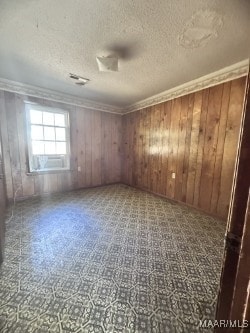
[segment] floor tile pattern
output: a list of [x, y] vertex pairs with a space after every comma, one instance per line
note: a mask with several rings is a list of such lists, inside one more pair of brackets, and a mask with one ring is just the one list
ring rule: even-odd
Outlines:
[[222, 254], [225, 223], [196, 211], [124, 185], [112, 185], [93, 189], [88, 189], [53, 195], [43, 198], [36, 198], [17, 203], [14, 212], [14, 218], [7, 224], [5, 260], [0, 269], [0, 332], [7, 333], [45, 332], [110, 333], [166, 333], [203, 332], [199, 327], [199, 319], [213, 319], [214, 315]]

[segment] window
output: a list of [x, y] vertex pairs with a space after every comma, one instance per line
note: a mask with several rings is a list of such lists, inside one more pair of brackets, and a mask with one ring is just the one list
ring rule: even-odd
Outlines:
[[29, 162], [29, 168], [30, 172], [35, 171], [64, 170], [69, 170], [69, 156], [70, 152], [69, 137], [69, 117], [68, 112], [56, 109], [49, 108], [30, 104], [31, 105], [27, 105], [27, 132], [28, 140]]

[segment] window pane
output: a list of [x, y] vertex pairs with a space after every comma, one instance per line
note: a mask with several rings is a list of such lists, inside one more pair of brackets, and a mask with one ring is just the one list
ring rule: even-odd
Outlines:
[[66, 128], [56, 128], [56, 140], [63, 141], [65, 141], [66, 140], [65, 129]]
[[43, 155], [44, 153], [44, 142], [40, 141], [33, 141], [32, 144], [32, 154], [35, 155]]
[[55, 125], [57, 126], [61, 126], [65, 127], [65, 115], [63, 114], [55, 114]]
[[68, 157], [67, 159], [68, 149], [68, 113], [58, 110], [50, 108], [46, 109], [46, 107], [40, 106], [38, 108], [30, 106], [28, 113], [27, 131], [29, 131], [28, 136], [30, 139], [30, 152], [29, 160], [30, 170], [46, 170], [59, 168], [59, 169], [68, 167]]
[[43, 124], [48, 125], [54, 125], [54, 114], [50, 112], [43, 112]]
[[45, 154], [51, 155], [52, 154], [56, 154], [56, 151], [55, 142], [47, 142], [43, 143], [45, 144]]
[[57, 154], [66, 154], [66, 142], [57, 142], [56, 145]]
[[43, 128], [42, 126], [32, 125], [31, 126], [31, 139], [34, 140], [43, 140]]
[[54, 141], [55, 139], [55, 128], [53, 127], [46, 127], [45, 125], [44, 130], [44, 140], [49, 140]]
[[31, 110], [30, 111], [30, 119], [31, 123], [36, 124], [42, 124], [42, 113], [41, 111]]

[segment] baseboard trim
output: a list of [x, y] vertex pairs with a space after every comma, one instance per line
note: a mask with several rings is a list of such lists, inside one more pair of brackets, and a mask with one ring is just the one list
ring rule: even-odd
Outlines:
[[165, 199], [170, 202], [174, 204], [178, 204], [192, 209], [199, 212], [204, 213], [225, 223], [227, 219], [215, 214], [192, 205], [178, 200], [173, 199], [163, 195], [147, 189], [142, 187], [137, 186], [133, 186], [128, 184], [124, 182], [121, 183], [121, 184], [146, 192]]
[[[16, 202], [19, 202], [24, 201], [29, 199], [40, 198], [48, 198], [48, 197], [53, 195], [65, 193], [78, 191], [86, 189], [90, 189], [99, 188], [107, 186], [118, 185], [123, 185], [143, 191], [154, 195], [158, 197], [160, 197], [174, 204], [178, 204], [192, 209], [199, 212], [204, 213], [212, 217], [220, 220], [225, 223], [227, 219], [220, 216], [200, 208], [181, 201], [173, 199], [145, 188], [138, 186], [130, 185], [123, 181], [119, 181], [121, 182], [114, 182], [92, 186], [90, 186], [75, 188], [68, 189], [61, 191], [52, 192], [35, 194], [31, 196], [24, 196], [16, 198]], [[13, 204], [13, 199], [8, 199], [8, 205]]]
[[[40, 198], [46, 198], [53, 195], [71, 192], [80, 191], [80, 190], [96, 188], [114, 185], [121, 184], [123, 184], [120, 182], [112, 182], [110, 183], [97, 185], [91, 186], [81, 187], [66, 189], [59, 191], [47, 192], [34, 194], [34, 195], [23, 196], [17, 197], [15, 201], [18, 202], [24, 201], [29, 199]], [[13, 198], [8, 198], [8, 202], [7, 200], [8, 205], [12, 205], [14, 202]]]

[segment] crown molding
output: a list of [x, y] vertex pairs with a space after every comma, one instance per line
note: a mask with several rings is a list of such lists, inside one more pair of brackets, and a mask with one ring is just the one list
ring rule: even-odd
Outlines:
[[126, 114], [132, 112], [154, 105], [188, 94], [213, 86], [247, 75], [249, 71], [249, 58], [240, 62], [217, 71], [189, 82], [168, 90], [161, 93], [140, 101], [129, 106], [123, 110], [123, 114]]
[[18, 82], [0, 78], [0, 90], [7, 91], [29, 96], [41, 98], [66, 104], [73, 105], [110, 113], [123, 114], [123, 109], [121, 108], [106, 104], [99, 103], [86, 99], [77, 97], [73, 95], [67, 94], [62, 93], [55, 91], [34, 86]]
[[194, 80], [145, 99], [135, 103], [125, 108], [121, 108], [106, 104], [98, 103], [90, 100], [67, 94], [18, 82], [0, 78], [0, 90], [8, 91], [24, 95], [41, 98], [66, 104], [73, 105], [110, 113], [121, 114], [123, 115], [132, 112], [154, 105], [185, 95], [213, 86], [247, 75], [249, 71], [249, 58], [240, 62]]

